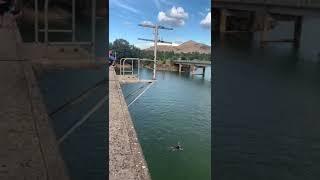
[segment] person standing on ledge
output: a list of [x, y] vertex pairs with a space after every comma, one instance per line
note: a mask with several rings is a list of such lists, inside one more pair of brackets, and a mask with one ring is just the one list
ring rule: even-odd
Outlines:
[[114, 55], [113, 57], [112, 50], [109, 50], [109, 65], [110, 65], [114, 66], [115, 64], [116, 58]]
[[[17, 6], [17, 1], [15, 0], [0, 0], [0, 27], [4, 27], [8, 26], [9, 27], [13, 25], [13, 23], [17, 17], [18, 17], [22, 14], [18, 7]], [[7, 22], [8, 21], [10, 22]]]

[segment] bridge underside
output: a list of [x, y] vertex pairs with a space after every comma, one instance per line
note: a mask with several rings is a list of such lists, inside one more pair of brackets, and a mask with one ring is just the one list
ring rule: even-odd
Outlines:
[[[183, 72], [184, 70], [187, 71], [191, 72], [192, 75], [198, 75], [202, 75], [204, 78], [205, 74], [205, 70], [207, 65], [201, 64], [196, 64], [180, 63], [174, 63], [179, 66], [179, 73]], [[196, 70], [199, 68], [203, 69], [202, 70], [202, 73], [198, 73], [196, 74]]]
[[305, 16], [320, 17], [320, 3], [317, 5], [309, 5], [299, 6], [287, 5], [287, 3], [282, 3], [273, 4], [271, 3], [266, 5], [258, 2], [254, 0], [250, 3], [246, 2], [247, 3], [231, 0], [232, 1], [225, 0], [223, 1], [219, 0], [215, 0], [213, 4], [213, 8], [216, 9], [220, 9], [239, 10], [243, 11], [260, 12], [266, 11], [269, 13], [274, 14], [278, 14], [296, 16]]
[[[298, 12], [291, 9], [292, 11], [287, 11], [278, 7], [262, 7], [254, 4], [252, 5], [245, 5], [241, 4], [237, 5], [231, 5], [229, 2], [224, 5], [217, 5], [215, 8], [219, 11], [216, 15], [217, 21], [218, 23], [216, 27], [222, 34], [222, 45], [223, 43], [223, 34], [226, 33], [251, 32], [260, 32], [260, 43], [261, 47], [265, 47], [269, 43], [292, 43], [295, 48], [300, 48], [300, 41], [301, 37], [304, 13], [296, 13]], [[269, 31], [275, 27], [277, 21], [290, 21], [294, 22], [293, 28], [294, 30], [294, 34], [292, 38], [288, 39], [283, 39], [269, 40], [267, 36]], [[239, 23], [239, 18], [245, 19]], [[233, 23], [231, 27], [231, 23]], [[319, 11], [318, 14], [320, 15]]]

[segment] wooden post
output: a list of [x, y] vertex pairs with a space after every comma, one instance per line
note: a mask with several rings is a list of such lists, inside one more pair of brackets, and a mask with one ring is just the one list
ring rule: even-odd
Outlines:
[[295, 20], [294, 31], [294, 46], [295, 48], [299, 48], [300, 47], [301, 37], [302, 31], [302, 27], [303, 17], [301, 16], [297, 16]]

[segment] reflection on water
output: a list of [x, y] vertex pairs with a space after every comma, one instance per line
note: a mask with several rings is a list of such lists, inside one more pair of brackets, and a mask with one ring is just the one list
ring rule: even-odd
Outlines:
[[[217, 37], [217, 45], [214, 51], [217, 65], [216, 72], [216, 82], [214, 87], [216, 110], [216, 118], [212, 120], [213, 126], [213, 178], [221, 180], [237, 179], [250, 180], [295, 180], [304, 179], [315, 180], [319, 178], [320, 155], [319, 151], [320, 145], [320, 110], [320, 68], [319, 64], [320, 38], [317, 33], [320, 29], [320, 20], [306, 18], [303, 27], [301, 48], [296, 52], [290, 44], [271, 44], [264, 49], [260, 49], [257, 42], [258, 34], [251, 36], [229, 36], [222, 47]], [[282, 24], [269, 34], [269, 39], [292, 37], [291, 23], [280, 23]]]

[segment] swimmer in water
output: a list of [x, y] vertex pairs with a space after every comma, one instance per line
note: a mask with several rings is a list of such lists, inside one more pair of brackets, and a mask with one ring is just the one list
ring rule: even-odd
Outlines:
[[182, 151], [183, 149], [179, 142], [178, 143], [178, 144], [170, 147], [172, 151], [178, 151], [176, 150]]

